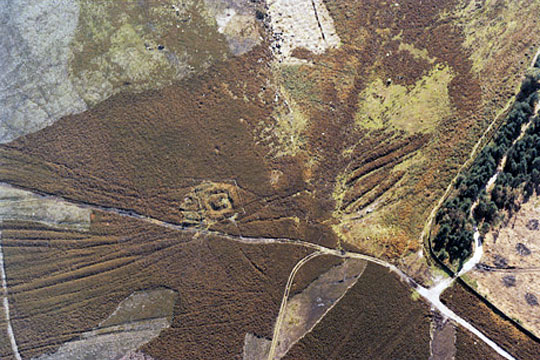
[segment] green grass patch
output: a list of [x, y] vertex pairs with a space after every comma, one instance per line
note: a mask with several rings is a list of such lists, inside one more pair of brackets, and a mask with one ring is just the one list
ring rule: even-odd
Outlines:
[[418, 132], [431, 133], [442, 119], [450, 115], [452, 111], [448, 91], [448, 85], [453, 76], [449, 68], [445, 66], [435, 66], [429, 74], [423, 77], [411, 88], [401, 85], [385, 83], [382, 79], [376, 79], [359, 95], [358, 111], [356, 115], [357, 124], [361, 127], [367, 129], [396, 128], [412, 133]]

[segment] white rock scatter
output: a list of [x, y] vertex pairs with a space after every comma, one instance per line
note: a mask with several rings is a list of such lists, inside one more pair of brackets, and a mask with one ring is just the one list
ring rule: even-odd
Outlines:
[[51, 124], [62, 116], [86, 110], [86, 104], [77, 94], [68, 78], [69, 45], [78, 23], [79, 9], [77, 1], [60, 0], [36, 1], [32, 0], [13, 0], [1, 2], [0, 10], [0, 70], [0, 130], [0, 143], [6, 143], [20, 136], [37, 131]]
[[154, 360], [153, 358], [141, 352], [129, 352], [120, 359], [121, 360]]
[[208, 13], [215, 18], [218, 32], [224, 35], [227, 40], [229, 48], [232, 54], [237, 56], [248, 52], [255, 46], [260, 43], [262, 39], [257, 29], [256, 18], [256, 12], [254, 4], [249, 0], [204, 0]]
[[322, 0], [268, 0], [268, 6], [267, 13], [269, 17], [272, 30], [272, 49], [278, 60], [287, 62], [291, 60], [291, 53], [296, 48], [304, 48], [316, 54], [321, 54], [330, 48], [338, 47], [340, 44], [340, 39], [334, 27], [333, 19], [331, 17]]

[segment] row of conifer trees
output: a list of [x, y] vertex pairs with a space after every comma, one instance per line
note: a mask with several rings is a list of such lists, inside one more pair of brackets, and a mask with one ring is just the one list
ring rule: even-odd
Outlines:
[[[474, 226], [482, 224], [484, 232], [494, 223], [503, 209], [515, 212], [517, 201], [524, 190], [526, 196], [530, 196], [534, 190], [539, 188], [540, 182], [540, 119], [536, 117], [523, 137], [515, 143], [521, 133], [523, 125], [529, 121], [534, 112], [534, 108], [538, 100], [538, 91], [540, 87], [540, 58], [523, 82], [515, 101], [502, 126], [498, 130], [492, 140], [484, 147], [467, 172], [459, 177], [455, 185], [454, 195], [445, 202], [438, 212], [435, 219], [438, 230], [432, 242], [434, 253], [443, 261], [448, 259], [452, 263], [462, 263], [471, 254], [474, 237]], [[487, 194], [485, 188], [490, 178], [496, 174], [497, 168], [506, 153], [508, 154], [505, 166], [497, 178], [491, 197]], [[474, 216], [470, 216], [472, 204], [479, 200], [474, 212]]]

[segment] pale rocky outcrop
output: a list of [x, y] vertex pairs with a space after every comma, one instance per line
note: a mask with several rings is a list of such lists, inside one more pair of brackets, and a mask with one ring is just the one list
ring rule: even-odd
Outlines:
[[37, 131], [51, 124], [64, 115], [80, 112], [86, 109], [86, 104], [77, 94], [68, 78], [69, 45], [78, 23], [79, 9], [77, 1], [61, 0], [40, 1], [28, 0], [10, 0], [0, 5], [0, 66], [1, 70], [0, 75], [0, 143], [6, 143], [20, 136]]
[[219, 33], [224, 35], [227, 40], [231, 53], [235, 55], [241, 55], [249, 51], [255, 46], [260, 43], [262, 39], [259, 33], [256, 18], [256, 8], [251, 0], [204, 0], [209, 15], [214, 17], [217, 25], [217, 29]]
[[340, 39], [334, 27], [333, 20], [325, 6], [322, 0], [268, 0], [268, 12], [273, 33], [273, 50], [279, 60], [289, 62], [291, 61], [291, 52], [296, 48], [304, 48], [316, 54], [322, 54], [328, 49], [340, 46]]

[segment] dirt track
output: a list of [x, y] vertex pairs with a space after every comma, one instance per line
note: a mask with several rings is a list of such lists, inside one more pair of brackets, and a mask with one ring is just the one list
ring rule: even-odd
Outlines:
[[[285, 238], [255, 237], [238, 236], [223, 233], [216, 231], [186, 227], [176, 224], [159, 220], [131, 211], [79, 202], [73, 201], [56, 196], [40, 194], [45, 198], [60, 200], [87, 208], [141, 220], [156, 225], [180, 231], [196, 234], [196, 233], [221, 237], [228, 240], [249, 244], [281, 244], [298, 245], [316, 250], [317, 251], [307, 256], [296, 264], [289, 276], [280, 311], [281, 316], [283, 308], [286, 304], [285, 298], [288, 298], [288, 294], [295, 274], [301, 266], [314, 257], [321, 255], [331, 255], [343, 258], [354, 258], [368, 261], [382, 266], [397, 274], [403, 281], [417, 290], [419, 294], [432, 305], [436, 309], [446, 316], [464, 327], [476, 335], [484, 342], [502, 356], [510, 360], [514, 360], [514, 358], [472, 325], [457, 315], [440, 302], [439, 297], [434, 298], [431, 291], [417, 284], [414, 280], [404, 273], [394, 265], [374, 257], [354, 252], [334, 249], [300, 240]], [[280, 321], [279, 318], [274, 331], [274, 339], [276, 339], [276, 330], [279, 334], [279, 325]], [[0, 183], [0, 185], [11, 186], [10, 184]], [[452, 282], [445, 282], [447, 287]], [[435, 285], [440, 291], [440, 286]], [[273, 351], [269, 351], [271, 356]], [[273, 346], [275, 352], [275, 343]]]
[[280, 308], [278, 317], [275, 324], [274, 329], [270, 350], [268, 356], [268, 360], [273, 360], [275, 351], [276, 349], [282, 322], [284, 318], [290, 291], [295, 276], [298, 270], [306, 263], [310, 260], [323, 254], [320, 252], [313, 252], [302, 259], [298, 262], [292, 270], [289, 276], [284, 292]]

